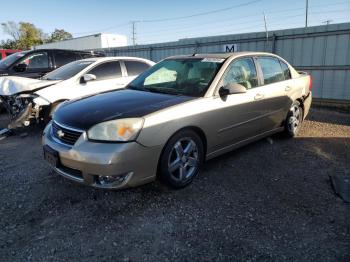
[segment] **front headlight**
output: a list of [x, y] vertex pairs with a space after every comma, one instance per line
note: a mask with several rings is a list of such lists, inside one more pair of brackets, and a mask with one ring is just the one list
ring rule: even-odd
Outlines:
[[134, 140], [136, 139], [141, 129], [142, 129], [144, 120], [141, 118], [124, 118], [126, 119], [121, 119], [103, 122], [94, 126], [88, 130], [87, 134], [89, 139], [94, 140], [105, 141], [109, 141], [122, 142]]

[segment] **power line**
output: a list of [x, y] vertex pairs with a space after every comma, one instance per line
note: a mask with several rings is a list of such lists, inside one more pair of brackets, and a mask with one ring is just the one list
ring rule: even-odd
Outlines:
[[99, 29], [98, 30], [90, 31], [81, 32], [71, 33], [74, 35], [86, 34], [90, 34], [97, 33], [103, 31], [107, 31], [109, 30], [118, 28], [123, 27], [130, 24], [130, 22], [126, 23], [124, 23], [113, 26], [108, 27]]
[[[172, 25], [167, 26], [166, 29], [163, 29], [151, 31], [146, 31], [140, 34], [143, 35], [157, 35], [161, 32], [169, 32], [169, 30], [171, 30], [180, 28], [182, 30], [177, 30], [176, 32], [198, 28], [202, 28], [204, 24], [205, 25], [223, 24], [223, 22], [230, 21], [238, 21], [235, 25], [245, 24], [250, 22], [254, 22], [258, 20], [256, 19], [251, 19], [247, 21], [243, 22], [240, 22], [241, 20], [252, 17], [256, 17], [260, 15], [262, 13], [255, 13], [257, 14], [253, 14], [246, 16], [237, 17], [236, 16], [234, 20], [231, 19], [233, 18], [225, 19], [220, 19], [210, 20], [206, 22], [191, 26], [192, 25], [184, 24], [177, 24], [172, 26]], [[291, 9], [277, 10], [265, 12], [265, 14], [280, 14], [287, 12], [300, 10], [304, 10], [306, 8], [295, 8]], [[349, 1], [343, 2], [345, 1], [341, 2], [338, 2], [330, 4], [327, 4], [311, 6], [308, 8], [312, 10], [315, 8], [327, 6], [332, 6], [345, 3], [349, 3]], [[312, 14], [325, 13], [325, 11], [322, 11], [320, 12], [309, 12], [309, 14]], [[335, 10], [333, 11], [340, 12], [344, 12], [344, 10]], [[332, 11], [326, 11], [327, 12], [334, 12]], [[274, 18], [277, 16], [273, 16]], [[282, 17], [285, 18], [285, 16]]]
[[143, 20], [140, 22], [148, 23], [159, 22], [168, 21], [172, 21], [177, 20], [191, 18], [206, 15], [222, 12], [223, 12], [234, 9], [235, 8], [251, 5], [261, 1], [263, 0], [254, 0], [252, 1], [228, 7], [210, 11], [199, 13], [194, 14], [185, 16], [174, 17], [170, 18], [159, 19], [147, 20]]

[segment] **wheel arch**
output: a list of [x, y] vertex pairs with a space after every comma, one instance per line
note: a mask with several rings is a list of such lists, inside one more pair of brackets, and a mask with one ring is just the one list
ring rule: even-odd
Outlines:
[[203, 144], [204, 154], [204, 159], [205, 161], [207, 150], [207, 138], [204, 132], [200, 127], [196, 126], [186, 126], [177, 130], [170, 136], [169, 137], [163, 147], [159, 156], [157, 166], [157, 177], [159, 176], [160, 162], [161, 159], [164, 152], [165, 148], [168, 143], [170, 139], [178, 133], [185, 130], [190, 130], [196, 133], [200, 138]]

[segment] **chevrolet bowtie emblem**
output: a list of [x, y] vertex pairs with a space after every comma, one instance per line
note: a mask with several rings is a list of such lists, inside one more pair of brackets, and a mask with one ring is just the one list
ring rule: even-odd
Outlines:
[[57, 133], [58, 137], [61, 138], [65, 135], [63, 131], [62, 130], [58, 130]]

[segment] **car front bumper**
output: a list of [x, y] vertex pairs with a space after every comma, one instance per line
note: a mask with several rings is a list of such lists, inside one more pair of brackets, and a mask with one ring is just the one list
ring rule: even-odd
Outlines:
[[[155, 180], [159, 157], [161, 153], [161, 147], [146, 147], [136, 142], [120, 143], [100, 143], [92, 142], [87, 139], [86, 133], [82, 134], [73, 146], [69, 146], [58, 141], [51, 135], [51, 123], [45, 128], [42, 139], [42, 143], [44, 147], [48, 147], [52, 150], [58, 153], [59, 164], [52, 167], [55, 172], [64, 177], [79, 183], [99, 188], [118, 189], [137, 186]], [[113, 182], [104, 182], [103, 179], [115, 181]]]

